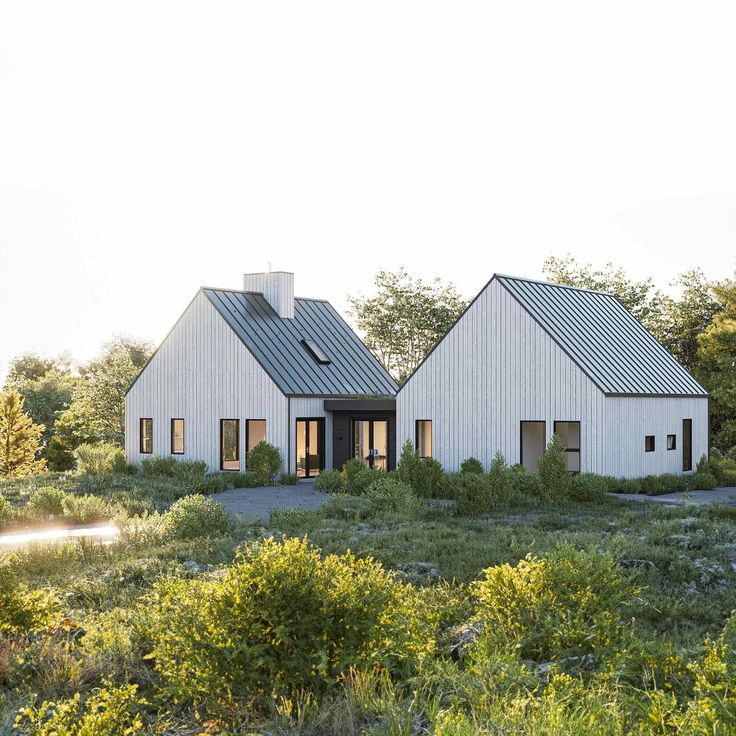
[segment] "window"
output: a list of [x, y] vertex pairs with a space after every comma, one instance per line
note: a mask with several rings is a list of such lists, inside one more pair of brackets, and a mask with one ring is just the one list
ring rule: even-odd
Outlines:
[[645, 452], [654, 452], [655, 448], [655, 436], [651, 435], [645, 437]]
[[520, 462], [529, 472], [537, 472], [537, 465], [538, 461], [543, 455], [545, 450], [546, 430], [546, 423], [543, 421], [521, 421], [520, 426]]
[[416, 435], [415, 440], [416, 451], [420, 458], [427, 458], [432, 457], [432, 420], [416, 420], [415, 433]]
[[140, 430], [139, 434], [140, 438], [140, 452], [143, 454], [151, 454], [153, 451], [153, 420], [150, 418], [140, 418]]
[[682, 471], [692, 471], [692, 419], [683, 419], [682, 426]]
[[676, 435], [674, 434], [668, 434], [667, 437], [667, 450], [675, 450], [677, 449], [676, 444]]
[[310, 353], [317, 363], [325, 365], [331, 363], [331, 361], [326, 355], [319, 345], [313, 339], [305, 339], [301, 342]]
[[239, 425], [240, 423], [238, 419], [220, 419], [221, 470], [240, 470], [239, 433]]
[[171, 420], [171, 454], [184, 454], [184, 419], [176, 418]]
[[258, 443], [266, 441], [266, 420], [246, 420], [246, 456]]
[[554, 432], [560, 439], [566, 451], [567, 457], [567, 471], [573, 473], [580, 473], [580, 421], [554, 421]]

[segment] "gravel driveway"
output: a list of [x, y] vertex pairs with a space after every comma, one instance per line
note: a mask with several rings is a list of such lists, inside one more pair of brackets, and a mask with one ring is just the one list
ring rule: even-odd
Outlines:
[[241, 488], [213, 494], [212, 498], [222, 503], [226, 510], [232, 514], [238, 514], [263, 521], [268, 522], [271, 510], [288, 508], [317, 509], [323, 504], [327, 497], [324, 493], [315, 490], [313, 481], [302, 480], [298, 485], [286, 486], [275, 486], [251, 488]]

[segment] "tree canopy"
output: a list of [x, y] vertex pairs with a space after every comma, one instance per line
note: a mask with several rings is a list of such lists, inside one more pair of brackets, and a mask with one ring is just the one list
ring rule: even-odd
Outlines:
[[41, 446], [40, 439], [45, 426], [35, 424], [29, 415], [23, 411], [23, 399], [15, 388], [6, 388], [0, 395], [0, 476], [18, 477], [40, 472], [45, 469], [46, 462], [39, 457]]

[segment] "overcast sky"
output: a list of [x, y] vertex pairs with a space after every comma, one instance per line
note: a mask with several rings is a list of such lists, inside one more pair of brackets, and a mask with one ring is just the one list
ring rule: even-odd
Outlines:
[[637, 277], [652, 276], [661, 287], [686, 267], [701, 266], [710, 278], [725, 278], [736, 268], [736, 6], [732, 3], [399, 2], [93, 2], [0, 2], [0, 376], [12, 356], [30, 350], [52, 355], [67, 350], [78, 360], [88, 359], [116, 331], [160, 341], [201, 284], [240, 288], [242, 271], [294, 270], [297, 295], [327, 297], [344, 310], [346, 293], [369, 292], [376, 270], [404, 265], [415, 275], [453, 280], [466, 296], [473, 296], [494, 272], [538, 277], [545, 256], [568, 253], [599, 265], [611, 259]]

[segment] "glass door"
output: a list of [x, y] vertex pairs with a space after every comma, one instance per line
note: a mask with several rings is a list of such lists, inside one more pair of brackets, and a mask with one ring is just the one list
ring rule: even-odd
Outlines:
[[353, 457], [360, 460], [368, 467], [372, 467], [388, 471], [388, 420], [355, 420], [353, 422]]
[[322, 418], [296, 419], [296, 471], [299, 478], [317, 477], [323, 467], [323, 456], [322, 449], [324, 433], [324, 424]]

